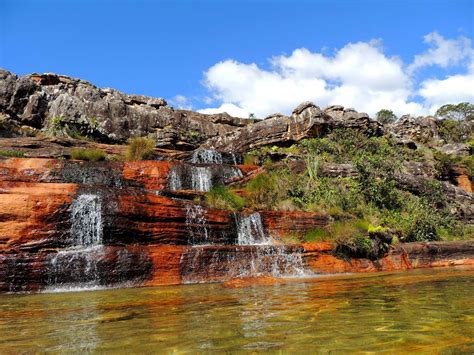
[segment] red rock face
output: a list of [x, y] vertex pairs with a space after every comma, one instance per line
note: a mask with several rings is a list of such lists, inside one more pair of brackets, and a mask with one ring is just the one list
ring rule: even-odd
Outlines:
[[458, 166], [453, 169], [453, 177], [455, 181], [456, 185], [468, 192], [472, 193], [474, 190], [474, 184], [470, 179], [468, 174], [466, 168], [459, 166]]
[[[304, 235], [308, 230], [324, 226], [329, 222], [327, 217], [313, 213], [261, 211], [263, 225], [268, 233], [280, 241], [280, 245], [237, 246], [236, 217], [231, 211], [204, 208], [192, 201], [195, 191], [189, 191], [185, 194], [170, 193], [168, 177], [172, 168], [180, 163], [155, 161], [90, 163], [47, 159], [0, 159], [0, 292], [28, 292], [56, 286], [92, 283], [96, 285], [151, 286], [198, 282], [228, 281], [237, 278], [260, 277], [266, 280], [304, 273], [325, 273], [391, 271], [413, 268], [474, 264], [474, 242], [426, 243], [405, 244], [394, 249], [378, 262], [364, 259], [344, 260], [332, 255], [332, 243], [304, 243], [300, 245], [284, 245], [295, 242], [294, 235]], [[71, 243], [72, 211], [74, 202], [83, 194], [94, 194], [101, 202], [101, 245], [93, 248], [78, 248]], [[249, 166], [241, 166], [242, 180], [258, 170]]]
[[315, 213], [301, 212], [295, 211], [291, 212], [277, 211], [263, 211], [259, 213], [262, 215], [263, 224], [271, 235], [280, 238], [284, 240], [292, 236], [304, 235], [309, 231], [316, 228], [320, 228], [326, 226], [329, 222], [328, 216]]

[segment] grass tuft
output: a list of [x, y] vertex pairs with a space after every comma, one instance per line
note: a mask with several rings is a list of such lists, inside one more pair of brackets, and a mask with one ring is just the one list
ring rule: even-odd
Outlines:
[[125, 160], [130, 161], [147, 160], [152, 158], [154, 154], [154, 149], [157, 143], [153, 139], [144, 137], [134, 137], [129, 140], [128, 146], [125, 155]]
[[71, 150], [71, 159], [78, 160], [88, 161], [92, 161], [93, 162], [106, 160], [107, 156], [107, 154], [103, 151], [99, 149], [98, 149], [75, 148]]

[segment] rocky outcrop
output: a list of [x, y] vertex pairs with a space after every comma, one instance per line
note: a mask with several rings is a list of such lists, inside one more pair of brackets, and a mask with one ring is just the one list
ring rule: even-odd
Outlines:
[[459, 143], [450, 143], [452, 144], [447, 144], [443, 145], [440, 147], [436, 147], [437, 150], [444, 154], [462, 158], [468, 156], [470, 153], [470, 148], [467, 144]]
[[440, 143], [440, 140], [436, 118], [430, 116], [424, 117], [415, 117], [408, 115], [404, 115], [395, 123], [387, 126], [387, 131], [396, 137], [399, 141], [408, 145], [413, 142], [424, 144], [429, 143], [436, 145]]
[[113, 89], [101, 89], [86, 81], [55, 74], [35, 74], [19, 77], [5, 70], [0, 70], [0, 111], [7, 115], [13, 132], [19, 134], [22, 126], [31, 128], [33, 134], [39, 130], [57, 135], [67, 135], [71, 133], [87, 135], [103, 142], [116, 143], [125, 142], [130, 136], [149, 136], [155, 138], [158, 147], [170, 147], [187, 150], [195, 148], [198, 144], [211, 137], [224, 134], [238, 127], [242, 127], [253, 121], [232, 117], [227, 114], [206, 115], [189, 111], [172, 109], [163, 98], [154, 98], [141, 95], [128, 95]]
[[386, 271], [397, 271], [410, 269], [453, 266], [458, 265], [474, 265], [474, 241], [463, 241], [459, 242], [441, 242], [419, 243], [410, 243], [400, 244], [394, 248], [385, 256], [379, 260], [373, 261], [366, 259], [342, 259], [335, 256], [331, 253], [332, 248], [328, 245], [324, 245], [322, 249], [317, 244], [309, 244], [305, 245], [305, 249], [304, 256], [307, 263], [313, 271], [321, 274], [328, 273], [363, 272]]
[[352, 110], [329, 109], [323, 112], [318, 106], [310, 102], [305, 102], [295, 108], [291, 116], [273, 115], [264, 120], [241, 128], [220, 136], [209, 139], [201, 147], [225, 151], [245, 152], [255, 148], [268, 145], [287, 146], [306, 138], [317, 137], [322, 136], [331, 130], [339, 128], [349, 128], [360, 130], [369, 135], [380, 135], [384, 133], [382, 127], [378, 122], [371, 120], [367, 114], [363, 113], [358, 113]]

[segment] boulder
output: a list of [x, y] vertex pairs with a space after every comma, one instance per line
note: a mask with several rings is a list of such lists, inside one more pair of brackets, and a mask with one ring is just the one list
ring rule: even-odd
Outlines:
[[447, 155], [451, 155], [455, 157], [465, 157], [469, 155], [470, 153], [470, 149], [469, 145], [461, 143], [452, 143], [450, 144], [446, 144], [440, 147], [436, 147], [436, 149], [442, 153]]
[[391, 133], [394, 137], [405, 144], [411, 144], [412, 141], [424, 144], [431, 144], [436, 145], [440, 143], [437, 121], [434, 117], [430, 116], [424, 117], [418, 117], [416, 118], [410, 115], [403, 115], [397, 122], [386, 127], [387, 132]]

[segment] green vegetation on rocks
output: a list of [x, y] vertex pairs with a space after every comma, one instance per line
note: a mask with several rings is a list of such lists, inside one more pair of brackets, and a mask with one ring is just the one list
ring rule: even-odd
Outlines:
[[[405, 242], [473, 238], [472, 228], [465, 228], [462, 221], [456, 220], [450, 212], [450, 207], [440, 181], [433, 178], [421, 181], [416, 192], [405, 190], [400, 186], [399, 174], [403, 172], [405, 161], [425, 163], [427, 153], [421, 149], [412, 150], [388, 137], [368, 137], [360, 132], [349, 129], [336, 130], [321, 138], [305, 139], [289, 147], [265, 147], [249, 152], [246, 159], [264, 166], [265, 171], [243, 186], [245, 192], [245, 207], [254, 210], [274, 210], [320, 212], [330, 215], [333, 221], [328, 228], [310, 230], [302, 238], [306, 241], [337, 240], [343, 247], [338, 248], [348, 254], [365, 254], [360, 249], [369, 245], [365, 238], [383, 238], [388, 235]], [[469, 163], [473, 157], [455, 158], [431, 151], [433, 168], [437, 173], [437, 178], [449, 174], [455, 164], [459, 164], [464, 160]], [[334, 172], [334, 176], [324, 172], [327, 166], [350, 167], [350, 173]], [[371, 259], [388, 245], [388, 241], [376, 242], [370, 255]]]
[[76, 148], [71, 150], [71, 159], [89, 161], [93, 162], [106, 160], [107, 156], [107, 154], [103, 151], [99, 149]]
[[153, 158], [154, 153], [154, 149], [156, 144], [154, 140], [150, 138], [142, 137], [134, 137], [129, 140], [127, 148], [125, 155], [125, 159], [129, 161], [145, 160]]
[[0, 149], [0, 156], [7, 157], [13, 157], [20, 158], [25, 157], [25, 155], [24, 153], [20, 151], [6, 150]]

